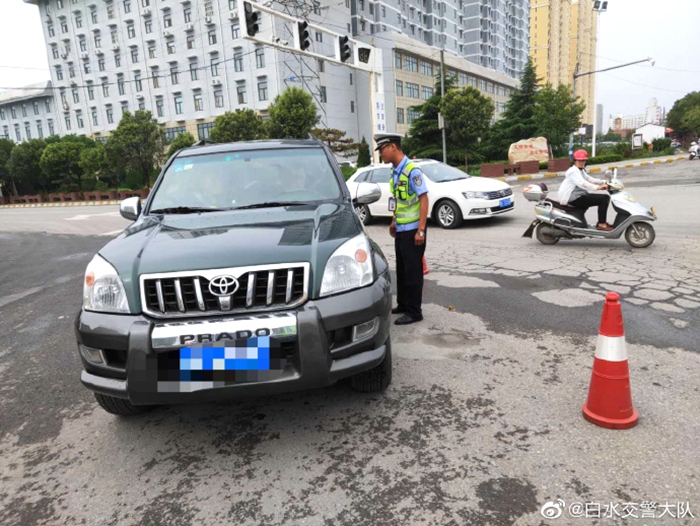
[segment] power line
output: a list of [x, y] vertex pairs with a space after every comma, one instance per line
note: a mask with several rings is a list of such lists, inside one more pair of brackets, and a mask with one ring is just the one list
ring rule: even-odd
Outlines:
[[640, 83], [612, 75], [609, 75], [610, 77], [630, 83], [636, 85], [653, 89], [661, 91], [681, 93], [688, 93], [684, 90], [676, 90], [665, 88], [661, 88]]

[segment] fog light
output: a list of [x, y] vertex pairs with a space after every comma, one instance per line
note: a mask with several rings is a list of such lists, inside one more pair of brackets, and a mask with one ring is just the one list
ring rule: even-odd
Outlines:
[[98, 365], [104, 365], [105, 361], [101, 350], [93, 348], [87, 347], [79, 343], [79, 348], [80, 352], [85, 359], [89, 362]]
[[487, 212], [488, 211], [484, 208], [477, 208], [471, 210], [470, 215], [475, 214], [486, 214]]
[[365, 323], [357, 325], [353, 327], [353, 334], [352, 338], [353, 342], [359, 341], [373, 337], [378, 332], [379, 328], [379, 317]]

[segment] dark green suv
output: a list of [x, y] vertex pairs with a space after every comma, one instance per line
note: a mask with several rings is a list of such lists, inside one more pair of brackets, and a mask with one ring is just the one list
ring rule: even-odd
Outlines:
[[79, 350], [84, 369], [81, 379], [104, 409], [115, 414], [135, 414], [151, 405], [210, 400], [248, 395], [263, 395], [324, 386], [349, 377], [353, 388], [362, 391], [383, 391], [391, 382], [391, 351], [389, 321], [391, 303], [390, 280], [386, 259], [377, 245], [368, 237], [353, 207], [376, 201], [381, 193], [377, 185], [363, 184], [351, 196], [331, 152], [321, 142], [309, 141], [263, 141], [197, 146], [180, 151], [167, 162], [143, 208], [138, 197], [121, 202], [121, 214], [135, 223], [100, 250], [86, 269], [82, 310], [75, 325]]

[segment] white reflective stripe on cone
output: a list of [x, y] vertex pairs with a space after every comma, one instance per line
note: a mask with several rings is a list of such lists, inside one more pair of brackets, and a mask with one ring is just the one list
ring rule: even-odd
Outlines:
[[619, 362], [628, 360], [625, 337], [610, 337], [599, 334], [597, 342], [595, 357], [599, 359], [611, 362]]

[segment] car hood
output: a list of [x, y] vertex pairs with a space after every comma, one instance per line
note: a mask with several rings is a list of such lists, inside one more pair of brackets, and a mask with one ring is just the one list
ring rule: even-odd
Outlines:
[[335, 249], [348, 239], [361, 233], [362, 229], [351, 205], [343, 203], [298, 206], [180, 215], [150, 216], [140, 219], [102, 249], [99, 254], [116, 268], [124, 284], [132, 312], [140, 312], [138, 286], [140, 274], [299, 262], [311, 262], [311, 292], [313, 298], [319, 288], [326, 262]]
[[506, 189], [510, 187], [507, 183], [498, 180], [475, 176], [465, 179], [440, 183], [431, 183], [442, 191], [453, 193], [453, 192], [458, 193], [469, 191], [477, 191], [488, 192]]

